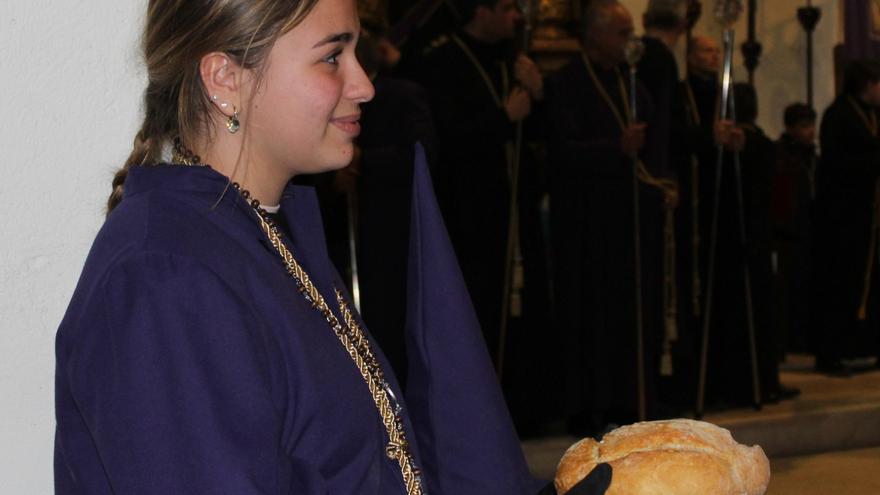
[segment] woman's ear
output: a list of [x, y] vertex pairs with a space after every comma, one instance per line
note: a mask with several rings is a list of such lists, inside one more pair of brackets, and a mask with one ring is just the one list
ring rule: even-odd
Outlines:
[[221, 113], [227, 116], [232, 116], [235, 110], [241, 108], [240, 99], [240, 91], [244, 70], [228, 54], [220, 52], [213, 52], [202, 57], [199, 67], [200, 75], [206, 90], [212, 102]]

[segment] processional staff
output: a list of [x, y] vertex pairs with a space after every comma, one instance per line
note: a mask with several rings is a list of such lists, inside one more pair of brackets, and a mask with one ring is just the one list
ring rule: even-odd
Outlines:
[[[699, 160], [694, 150], [690, 152], [691, 192], [691, 315], [698, 319], [702, 313], [701, 303], [702, 291], [702, 286], [700, 258], [701, 238], [700, 213]], [[686, 14], [687, 28], [686, 59], [690, 58], [692, 43], [692, 31], [702, 13], [702, 6], [700, 0], [689, 0]], [[688, 104], [691, 108], [692, 125], [699, 125], [699, 113], [692, 95], [692, 91], [686, 78], [684, 83], [691, 98]]]
[[[708, 268], [708, 275], [703, 327], [698, 389], [695, 416], [701, 418], [704, 411], [708, 350], [713, 303], [718, 234], [719, 212], [722, 173], [725, 151], [723, 143], [719, 143], [717, 151]], [[759, 410], [761, 406], [760, 384], [759, 382], [750, 274], [745, 226], [745, 214], [743, 201], [741, 168], [739, 152], [735, 149], [732, 153], [735, 177], [735, 186], [738, 205], [738, 224], [744, 274], [744, 286], [748, 339], [751, 362], [754, 407]], [[733, 93], [732, 67], [734, 43], [734, 25], [742, 11], [742, 0], [719, 0], [716, 4], [715, 17], [724, 29], [723, 37], [724, 45], [724, 63], [722, 75], [722, 91], [720, 113], [720, 120], [736, 119]]]
[[[638, 407], [638, 417], [640, 421], [646, 421], [646, 400], [644, 336], [642, 292], [641, 230], [639, 191], [639, 159], [637, 155], [632, 158], [632, 187], [634, 256], [636, 331]], [[631, 37], [625, 48], [625, 54], [629, 68], [629, 108], [629, 125], [637, 123], [637, 85], [636, 76], [638, 63], [644, 53], [644, 45], [638, 37]]]
[[[509, 182], [510, 186], [509, 201], [508, 231], [505, 260], [505, 269], [499, 330], [499, 339], [496, 360], [496, 371], [500, 382], [503, 378], [504, 361], [510, 316], [517, 316], [521, 314], [521, 292], [524, 282], [523, 263], [519, 235], [519, 218], [518, 197], [523, 141], [523, 121], [518, 121], [516, 125], [512, 152], [509, 155]], [[525, 21], [521, 36], [520, 53], [524, 54], [529, 51], [536, 10], [535, 0], [519, 0], [518, 8], [522, 11]]]

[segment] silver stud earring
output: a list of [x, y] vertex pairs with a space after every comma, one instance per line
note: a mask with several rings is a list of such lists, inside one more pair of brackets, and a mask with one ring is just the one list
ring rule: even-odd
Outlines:
[[228, 108], [228, 103], [224, 102], [220, 104], [221, 108], [225, 109]]
[[219, 99], [217, 95], [216, 94], [212, 96], [212, 100], [215, 101], [217, 101]]

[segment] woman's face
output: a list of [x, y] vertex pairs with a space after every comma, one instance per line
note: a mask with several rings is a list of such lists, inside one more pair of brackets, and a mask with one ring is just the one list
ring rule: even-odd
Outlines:
[[304, 173], [315, 173], [342, 168], [349, 164], [353, 155], [353, 142], [360, 131], [360, 104], [371, 100], [375, 91], [356, 58], [355, 49], [359, 31], [359, 23], [354, 0], [320, 0], [303, 22], [278, 39], [268, 56], [261, 83], [242, 123], [248, 126], [250, 156], [259, 160], [279, 173], [293, 175]]

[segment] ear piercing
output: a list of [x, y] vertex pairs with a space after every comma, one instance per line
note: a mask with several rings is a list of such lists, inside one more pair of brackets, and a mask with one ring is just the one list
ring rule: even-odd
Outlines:
[[[238, 112], [234, 104], [233, 106], [233, 115], [227, 117], [226, 126], [228, 131], [233, 134], [237, 132], [240, 128], [240, 122], [238, 118]], [[223, 109], [227, 109], [229, 105], [227, 102], [223, 102], [218, 105]], [[212, 101], [216, 102], [220, 99], [217, 94], [211, 96]]]
[[226, 126], [228, 131], [233, 134], [237, 132], [240, 128], [240, 123], [238, 118], [238, 114], [237, 110], [233, 104], [233, 115], [227, 118]]

